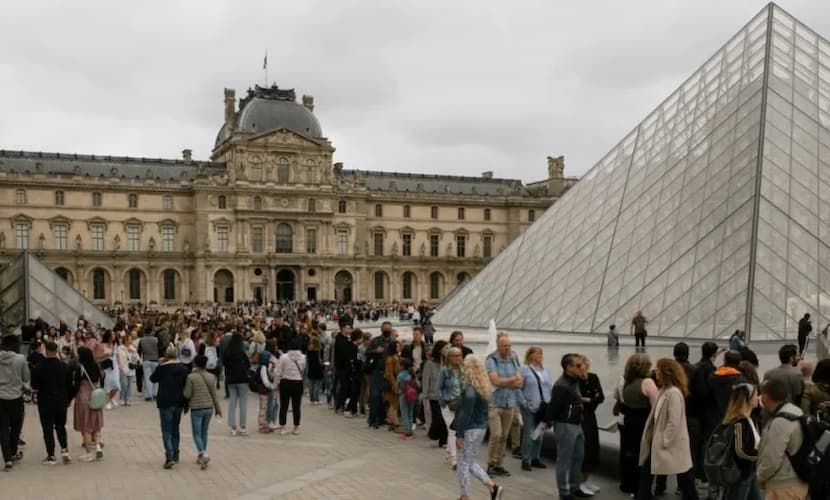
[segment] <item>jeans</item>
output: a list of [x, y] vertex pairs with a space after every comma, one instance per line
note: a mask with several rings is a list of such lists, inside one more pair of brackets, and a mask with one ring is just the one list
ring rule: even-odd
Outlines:
[[183, 408], [181, 407], [167, 407], [158, 409], [160, 418], [161, 430], [166, 459], [170, 460], [178, 456], [180, 444], [180, 424]]
[[150, 382], [150, 377], [158, 366], [158, 361], [148, 361], [143, 361], [144, 377], [144, 399], [149, 400], [156, 397], [158, 392], [158, 384]]
[[55, 453], [55, 434], [57, 434], [59, 444], [62, 450], [68, 448], [67, 439], [67, 434], [65, 426], [67, 418], [67, 408], [61, 404], [55, 405], [50, 403], [44, 404], [42, 403], [38, 405], [39, 416], [42, 428], [44, 441], [48, 457], [54, 457]]
[[121, 397], [121, 401], [125, 403], [132, 403], [132, 384], [135, 379], [135, 376], [129, 376], [124, 373], [120, 374]]
[[535, 429], [538, 423], [534, 414], [531, 410], [525, 408], [521, 408], [522, 417], [524, 422], [522, 440], [522, 460], [529, 462], [540, 459], [542, 444], [542, 436], [540, 435], [537, 439], [533, 440], [531, 436]]
[[320, 395], [322, 387], [323, 379], [313, 380], [310, 379], [308, 382], [309, 388], [309, 396], [311, 402], [319, 402], [320, 398]]
[[245, 429], [247, 420], [247, 404], [249, 388], [247, 383], [239, 383], [237, 384], [228, 384], [229, 397], [228, 412], [228, 424], [231, 429], [237, 429], [237, 412], [236, 408], [238, 407], [239, 422], [239, 428]]
[[415, 403], [408, 403], [404, 394], [400, 394], [398, 397], [398, 405], [401, 413], [402, 429], [404, 433], [409, 434], [413, 432], [413, 417], [415, 409]]
[[18, 444], [24, 418], [24, 403], [22, 397], [12, 400], [0, 399], [0, 447], [2, 451], [4, 462], [11, 462], [13, 457], [18, 451]]
[[268, 423], [275, 423], [277, 422], [279, 407], [279, 395], [277, 391], [269, 391], [267, 400], [266, 419]]
[[213, 408], [204, 408], [200, 409], [191, 410], [191, 426], [194, 443], [199, 454], [205, 453], [207, 451], [208, 433], [210, 422], [213, 415]]
[[556, 446], [556, 476], [560, 497], [569, 496], [580, 484], [582, 463], [584, 455], [584, 435], [581, 425], [561, 422], [556, 422], [554, 426]]
[[334, 402], [337, 392], [337, 381], [336, 376], [333, 372], [326, 370], [326, 396], [327, 404], [331, 406]]
[[[683, 500], [698, 500], [697, 492], [694, 481], [694, 469], [692, 468], [687, 471], [676, 475], [678, 487], [681, 491]], [[651, 463], [651, 456], [646, 461], [640, 468], [639, 490], [637, 496], [637, 500], [651, 500], [652, 496], [651, 489], [652, 484]]]
[[382, 390], [384, 375], [382, 370], [373, 370], [371, 377], [371, 381], [369, 395], [369, 425], [376, 427], [384, 425], [385, 419], [384, 402], [382, 398]]
[[[477, 455], [487, 429], [469, 429], [464, 433], [462, 449], [458, 455], [457, 472], [461, 496], [469, 496], [470, 475], [472, 474], [483, 483], [490, 483], [490, 477], [477, 462]], [[456, 446], [455, 439], [453, 439], [452, 446]]]
[[303, 391], [303, 380], [294, 380], [282, 379], [279, 384], [280, 405], [279, 416], [279, 425], [285, 427], [287, 420], [288, 405], [290, 400], [292, 410], [293, 422], [294, 427], [299, 427], [301, 418], [301, 412], [300, 408]]
[[505, 408], [490, 406], [489, 409], [488, 421], [490, 432], [488, 447], [488, 466], [501, 466], [504, 457], [507, 438], [513, 424], [517, 408]]

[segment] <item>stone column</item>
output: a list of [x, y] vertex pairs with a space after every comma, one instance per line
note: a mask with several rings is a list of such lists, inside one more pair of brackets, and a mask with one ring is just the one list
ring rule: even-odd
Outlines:
[[296, 292], [295, 296], [297, 300], [307, 300], [306, 292], [305, 287], [305, 276], [306, 270], [303, 266], [299, 266], [299, 268], [294, 272], [296, 273], [295, 278], [296, 276], [295, 282]]
[[276, 267], [272, 266], [270, 269], [270, 273], [271, 277], [267, 294], [270, 300], [276, 301], [276, 273], [277, 275]]

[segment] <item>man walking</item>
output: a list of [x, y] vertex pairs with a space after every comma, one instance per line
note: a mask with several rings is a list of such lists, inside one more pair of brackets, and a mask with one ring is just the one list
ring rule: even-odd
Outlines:
[[368, 424], [372, 429], [377, 429], [384, 424], [386, 412], [384, 406], [383, 396], [385, 363], [386, 359], [385, 354], [392, 337], [392, 326], [390, 322], [386, 321], [382, 324], [381, 331], [381, 335], [376, 337], [372, 338], [366, 349], [367, 363], [367, 370], [370, 374], [369, 397], [369, 411]]
[[19, 345], [19, 338], [14, 335], [6, 335], [0, 342], [0, 442], [6, 471], [12, 470], [14, 462], [21, 461], [23, 454], [18, 449], [20, 435], [24, 418], [23, 385], [29, 383], [30, 377], [29, 368], [24, 356], [18, 353]]
[[143, 395], [145, 401], [151, 401], [157, 396], [158, 390], [158, 386], [150, 381], [150, 378], [157, 367], [159, 362], [159, 340], [148, 328], [139, 341], [139, 345], [138, 352], [142, 358], [143, 372], [144, 376]]
[[640, 348], [646, 348], [645, 340], [647, 333], [646, 324], [647, 326], [648, 321], [640, 309], [632, 320], [630, 328], [630, 332], [635, 336], [635, 347]]
[[554, 427], [557, 451], [556, 474], [560, 500], [571, 500], [575, 497], [586, 498], [594, 496], [579, 489], [585, 442], [582, 428], [583, 402], [579, 387], [579, 380], [582, 369], [582, 358], [579, 354], [569, 353], [561, 358], [562, 376], [554, 383], [546, 418]]
[[809, 335], [812, 331], [812, 325], [810, 319], [810, 314], [806, 313], [800, 321], [799, 319], [798, 328], [798, 339], [799, 357], [803, 359], [807, 344]]
[[71, 459], [68, 449], [66, 428], [67, 409], [72, 398], [72, 376], [70, 368], [58, 359], [58, 344], [48, 340], [45, 345], [46, 359], [32, 372], [32, 388], [38, 392], [38, 409], [47, 456], [42, 463], [46, 465], [54, 465], [58, 462], [55, 457], [55, 434], [61, 449], [61, 459], [64, 464], [70, 463]]
[[490, 434], [488, 446], [488, 475], [509, 476], [510, 474], [502, 465], [506, 444], [506, 439], [517, 413], [519, 393], [523, 385], [523, 379], [520, 373], [520, 365], [517, 357], [512, 351], [511, 339], [507, 333], [502, 332], [497, 335], [497, 350], [486, 357], [485, 367], [494, 390], [490, 400], [488, 417]]

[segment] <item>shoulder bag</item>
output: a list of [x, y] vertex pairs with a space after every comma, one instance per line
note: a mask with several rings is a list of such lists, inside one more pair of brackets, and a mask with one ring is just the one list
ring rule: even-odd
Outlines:
[[96, 388], [82, 364], [81, 366], [81, 371], [91, 386], [92, 390], [89, 401], [89, 408], [92, 410], [102, 410], [106, 404], [107, 398], [106, 392], [102, 388], [98, 387]]
[[536, 379], [539, 392], [540, 396], [540, 405], [538, 409], [534, 412], [534, 416], [537, 422], [541, 422], [545, 421], [547, 417], [547, 413], [548, 403], [544, 401], [543, 392], [541, 385], [541, 379], [535, 371], [532, 366], [527, 366]]

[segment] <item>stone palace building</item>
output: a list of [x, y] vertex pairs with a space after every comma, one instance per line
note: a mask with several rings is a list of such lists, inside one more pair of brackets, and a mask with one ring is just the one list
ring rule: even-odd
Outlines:
[[27, 248], [85, 296], [100, 305], [140, 303], [176, 305], [186, 303], [283, 300], [318, 300], [439, 301], [463, 281], [473, 276], [548, 208], [576, 180], [563, 177], [564, 158], [548, 158], [547, 179], [534, 183], [494, 178], [490, 171], [474, 177], [351, 170], [333, 161], [334, 150], [314, 114], [314, 98], [306, 95], [297, 103], [294, 90], [254, 87], [237, 103], [234, 90], [225, 89], [224, 118], [210, 161], [195, 160], [186, 148], [180, 160], [0, 150], [0, 265]]

